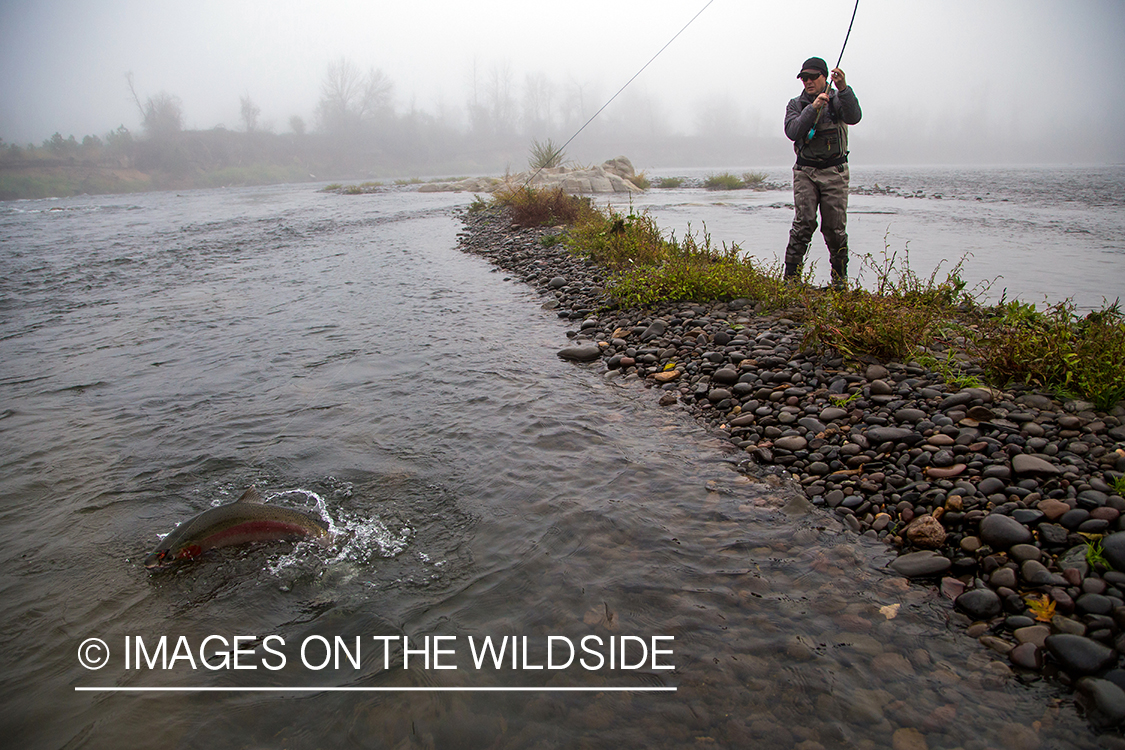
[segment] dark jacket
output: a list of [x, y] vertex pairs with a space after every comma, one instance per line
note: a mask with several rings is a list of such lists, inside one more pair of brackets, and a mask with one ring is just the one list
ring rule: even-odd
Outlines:
[[812, 104], [816, 97], [803, 93], [789, 102], [786, 109], [784, 128], [786, 136], [793, 141], [798, 165], [824, 168], [845, 163], [848, 155], [847, 126], [857, 124], [863, 115], [855, 92], [849, 86], [838, 92], [834, 89], [830, 90], [828, 105], [815, 126], [815, 133], [811, 141], [808, 136], [816, 120], [816, 110]]

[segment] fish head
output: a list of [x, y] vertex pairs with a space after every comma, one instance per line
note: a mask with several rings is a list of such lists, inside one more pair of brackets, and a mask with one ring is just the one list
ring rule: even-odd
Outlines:
[[202, 553], [202, 548], [197, 544], [189, 544], [175, 547], [160, 546], [147, 556], [144, 562], [146, 569], [155, 570], [167, 568], [196, 557]]

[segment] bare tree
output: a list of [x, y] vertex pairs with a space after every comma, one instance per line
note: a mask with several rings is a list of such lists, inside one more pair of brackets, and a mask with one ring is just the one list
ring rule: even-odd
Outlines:
[[148, 97], [143, 105], [135, 90], [132, 72], [126, 74], [127, 83], [133, 99], [141, 115], [143, 127], [148, 135], [152, 137], [162, 137], [180, 132], [183, 128], [183, 110], [181, 100], [175, 96], [163, 91], [153, 96]]
[[493, 66], [490, 72], [486, 93], [489, 117], [495, 133], [500, 134], [508, 133], [514, 130], [514, 123], [516, 107], [512, 92], [512, 75], [510, 62], [505, 61]]
[[554, 87], [545, 74], [540, 73], [526, 75], [523, 90], [522, 118], [525, 132], [529, 134], [540, 134], [549, 130], [553, 125], [553, 114], [552, 110]]
[[343, 58], [329, 64], [321, 89], [321, 98], [316, 112], [320, 128], [329, 132], [342, 132], [353, 131], [379, 117], [390, 113], [393, 85], [383, 72], [372, 67], [365, 75], [350, 59]]
[[246, 94], [240, 97], [240, 114], [246, 133], [255, 132], [258, 128], [258, 119], [261, 111], [259, 106], [255, 105], [248, 94]]

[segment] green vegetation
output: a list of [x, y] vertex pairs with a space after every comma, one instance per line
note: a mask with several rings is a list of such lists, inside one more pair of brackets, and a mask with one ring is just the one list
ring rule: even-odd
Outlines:
[[527, 186], [502, 188], [494, 193], [493, 200], [497, 205], [509, 207], [511, 211], [513, 225], [521, 227], [568, 225], [578, 222], [581, 217], [594, 211], [590, 200], [567, 194], [561, 188], [551, 189], [538, 189]]
[[869, 291], [861, 288], [833, 289], [806, 295], [806, 343], [831, 347], [848, 357], [867, 355], [887, 359], [912, 357], [918, 348], [936, 340], [958, 316], [962, 305], [973, 305], [973, 300], [960, 276], [963, 259], [939, 282], [937, 268], [927, 277], [921, 277], [910, 268], [908, 254], [899, 262], [898, 255], [885, 248], [882, 260], [877, 262], [869, 255], [863, 260], [876, 274], [875, 290]]
[[644, 172], [642, 172], [637, 174], [630, 180], [634, 185], [642, 190], [647, 190], [651, 188], [652, 184], [650, 180]]
[[947, 384], [959, 389], [981, 387], [982, 383], [977, 377], [965, 373], [956, 357], [953, 349], [947, 349], [945, 359], [939, 359], [928, 351], [921, 352], [915, 356], [915, 361], [919, 364], [934, 372], [939, 373]]
[[762, 186], [767, 178], [767, 174], [762, 172], [745, 172], [741, 177], [725, 172], [717, 174], [710, 174], [704, 179], [703, 186], [708, 190], [733, 190], [749, 188], [756, 188]]
[[[910, 269], [908, 253], [891, 253], [887, 247], [879, 261], [868, 255], [863, 261], [875, 274], [873, 288], [816, 289], [804, 282], [784, 281], [780, 266], [764, 266], [743, 255], [738, 245], [714, 245], [709, 233], [665, 236], [647, 211], [596, 209], [588, 199], [571, 196], [558, 189], [513, 188], [496, 193], [491, 204], [509, 207], [516, 226], [567, 226], [566, 231], [543, 239], [545, 247], [562, 241], [569, 250], [609, 269], [607, 292], [622, 306], [647, 306], [666, 302], [742, 298], [755, 299], [767, 308], [802, 306], [806, 345], [834, 349], [848, 358], [871, 356], [886, 360], [915, 361], [941, 374], [946, 382], [959, 388], [980, 386], [981, 380], [965, 372], [963, 365], [969, 357], [980, 364], [990, 383], [1024, 382], [1066, 396], [1088, 398], [1100, 409], [1109, 409], [1125, 396], [1125, 318], [1117, 302], [1081, 316], [1069, 300], [1039, 311], [1032, 305], [1007, 301], [987, 308], [978, 301], [983, 289], [969, 289], [961, 276], [964, 258], [943, 275], [938, 267], [926, 277]], [[489, 205], [477, 197], [469, 210], [483, 210]], [[945, 350], [944, 359], [932, 354]]]
[[1087, 563], [1092, 567], [1100, 567], [1105, 570], [1113, 570], [1112, 566], [1105, 557], [1102, 545], [1101, 536], [1097, 537], [1091, 537], [1087, 539], [1086, 546], [1085, 555]]
[[656, 183], [656, 187], [663, 189], [673, 189], [683, 187], [685, 180], [680, 177], [667, 177], [665, 178], [659, 178]]
[[534, 170], [559, 167], [564, 163], [564, 152], [548, 138], [545, 143], [534, 139], [530, 150], [529, 167]]
[[1000, 303], [991, 310], [982, 324], [976, 342], [976, 352], [989, 376], [1000, 383], [1022, 382], [1068, 397], [1078, 396], [1089, 399], [1100, 409], [1109, 409], [1125, 396], [1125, 320], [1117, 302], [1082, 316], [1077, 313], [1073, 301], [1066, 300], [1039, 311], [1034, 306], [1016, 302]]
[[357, 195], [370, 194], [378, 192], [385, 186], [383, 182], [369, 181], [359, 184], [345, 185], [338, 183], [333, 183], [325, 186], [320, 192], [340, 194], [341, 195]]
[[1125, 496], [1125, 475], [1121, 475], [1113, 478], [1111, 485], [1116, 494]]
[[741, 178], [729, 173], [721, 173], [708, 175], [703, 182], [703, 186], [708, 190], [734, 190], [743, 188], [744, 184]]

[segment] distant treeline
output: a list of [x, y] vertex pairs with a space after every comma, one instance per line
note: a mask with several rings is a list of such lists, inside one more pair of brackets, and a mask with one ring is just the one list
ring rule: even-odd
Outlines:
[[[248, 95], [241, 98], [239, 129], [184, 130], [182, 103], [166, 91], [142, 99], [136, 94], [131, 76], [127, 79], [143, 125], [136, 135], [123, 125], [108, 133], [77, 138], [56, 133], [38, 146], [0, 142], [0, 199], [158, 189], [350, 178], [485, 174], [525, 169], [530, 142], [549, 138], [564, 142], [586, 119], [592, 96], [561, 96], [545, 78], [529, 76], [518, 99], [508, 70], [496, 68], [473, 92], [465, 107], [466, 123], [416, 110], [400, 114], [392, 108], [392, 83], [376, 68], [364, 73], [346, 58], [328, 66], [312, 129], [298, 115], [289, 119], [289, 132], [276, 133], [260, 125], [260, 110]], [[726, 113], [701, 113], [697, 136], [671, 135], [652, 115], [652, 107], [638, 106], [631, 111], [648, 115], [608, 114], [599, 117], [568, 152], [593, 162], [625, 153], [638, 165], [775, 163], [786, 158], [786, 146], [781, 138], [753, 138], [739, 134]]]

